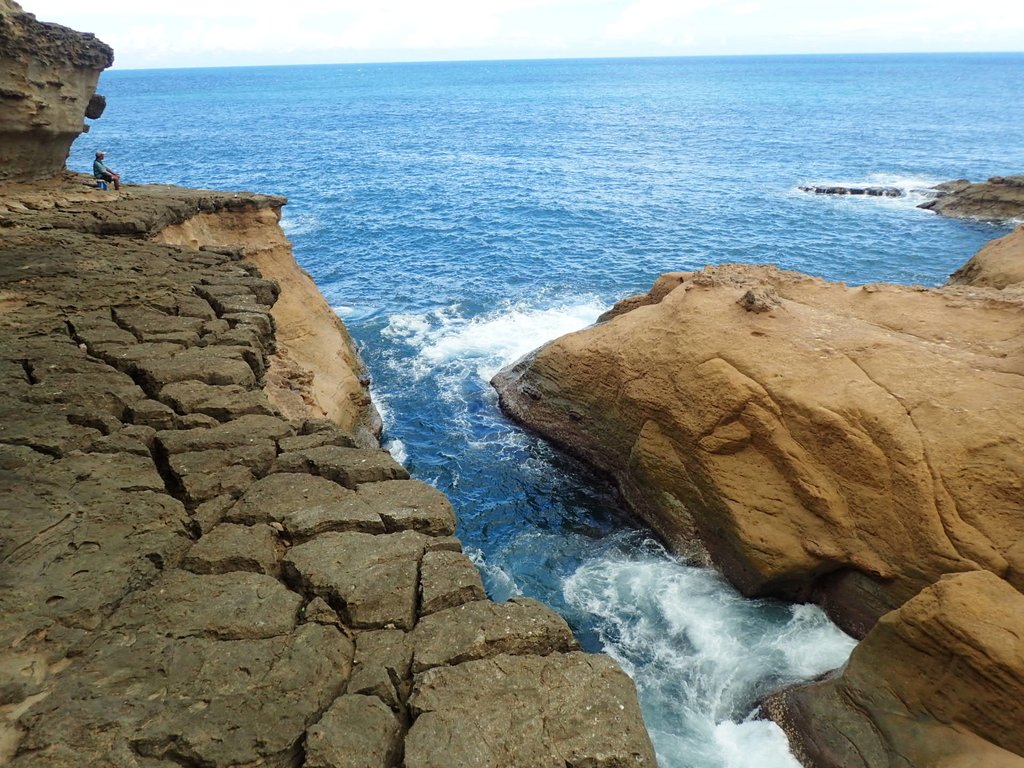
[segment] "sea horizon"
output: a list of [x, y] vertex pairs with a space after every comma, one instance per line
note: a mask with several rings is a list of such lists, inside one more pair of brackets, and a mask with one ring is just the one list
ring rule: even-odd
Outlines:
[[557, 62], [629, 62], [735, 59], [778, 59], [855, 58], [975, 56], [980, 57], [1015, 56], [1024, 58], [1024, 50], [979, 51], [975, 50], [953, 51], [896, 51], [862, 52], [778, 53], [697, 54], [614, 56], [550, 56], [499, 58], [434, 59], [382, 60], [288, 63], [225, 64], [210, 65], [200, 64], [171, 67], [119, 67], [115, 59], [114, 65], [102, 74], [106, 75], [113, 72], [168, 72], [202, 70], [242, 70], [308, 67], [336, 67], [481, 64], [503, 64]]

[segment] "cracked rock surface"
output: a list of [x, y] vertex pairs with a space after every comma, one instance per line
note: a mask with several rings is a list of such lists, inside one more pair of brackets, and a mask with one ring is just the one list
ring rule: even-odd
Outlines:
[[[119, 195], [89, 191], [76, 176], [37, 187], [0, 188], [0, 686], [0, 764], [54, 768], [89, 765], [126, 767], [345, 766], [458, 765], [451, 760], [488, 744], [485, 766], [543, 765], [656, 765], [631, 682], [605, 657], [579, 654], [565, 621], [532, 600], [496, 605], [486, 600], [478, 575], [454, 535], [455, 515], [444, 494], [417, 480], [367, 437], [366, 401], [341, 385], [361, 378], [361, 368], [328, 374], [329, 385], [318, 389], [315, 364], [301, 376], [279, 362], [280, 337], [301, 338], [274, 309], [298, 282], [269, 280], [247, 255], [253, 236], [285, 202], [279, 198], [126, 186]], [[529, 749], [495, 741], [510, 711], [530, 729]], [[338, 391], [350, 416], [332, 422], [315, 398]], [[488, 701], [467, 717], [461, 685]], [[500, 658], [506, 685], [495, 687], [489, 660]], [[302, 392], [284, 397], [281, 383], [290, 381]], [[230, 247], [230, 232], [241, 232], [239, 246]]]

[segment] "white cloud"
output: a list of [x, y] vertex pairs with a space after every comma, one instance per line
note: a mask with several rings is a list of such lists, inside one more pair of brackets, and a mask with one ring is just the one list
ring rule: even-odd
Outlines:
[[1024, 35], [1024, 3], [1009, 4], [1004, 0], [975, 0], [967, 7], [959, 0], [865, 0], [841, 4], [809, 0], [559, 0], [375, 0], [292, 0], [284, 5], [263, 0], [181, 0], [157, 5], [125, 0], [24, 0], [26, 9], [44, 19], [94, 33], [115, 48], [118, 67], [399, 60], [403, 59], [532, 57], [550, 55], [629, 55], [844, 52], [890, 50], [1020, 50]]
[[689, 36], [683, 25], [696, 13], [706, 8], [725, 5], [721, 0], [633, 0], [623, 9], [619, 15], [607, 28], [608, 35], [613, 39], [642, 40], [650, 40], [665, 44], [671, 44]]

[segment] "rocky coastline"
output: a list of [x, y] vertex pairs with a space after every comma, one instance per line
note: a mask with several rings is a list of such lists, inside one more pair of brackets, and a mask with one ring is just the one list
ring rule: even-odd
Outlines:
[[[492, 603], [455, 535], [455, 514], [443, 493], [415, 480], [376, 441], [379, 425], [361, 363], [346, 330], [296, 263], [278, 223], [283, 197], [126, 184], [119, 192], [99, 190], [90, 178], [62, 171], [68, 136], [79, 132], [100, 69], [111, 62], [105, 45], [56, 25], [41, 25], [9, 0], [0, 0], [0, 97], [35, 106], [0, 123], [5, 181], [0, 181], [0, 617], [0, 764], [15, 766], [255, 766], [325, 768], [343, 766], [655, 766], [631, 679], [607, 656], [582, 653], [564, 619], [531, 599]], [[59, 125], [44, 116], [59, 107], [71, 115]], [[84, 84], [74, 99], [63, 99], [70, 82]]]
[[941, 289], [876, 284], [852, 287], [766, 266], [726, 265], [661, 276], [647, 294], [625, 299], [588, 329], [557, 339], [499, 373], [493, 381], [505, 412], [613, 477], [632, 509], [678, 552], [718, 568], [746, 594], [818, 602], [848, 631], [865, 639], [846, 668], [825, 682], [772, 697], [765, 708], [784, 728], [807, 766], [1024, 764], [1024, 749], [1007, 734], [1024, 728], [1024, 719], [1011, 702], [1024, 699], [1024, 614], [1016, 606], [1024, 589], [1024, 383], [1020, 338], [1024, 337], [1024, 226], [986, 246]]

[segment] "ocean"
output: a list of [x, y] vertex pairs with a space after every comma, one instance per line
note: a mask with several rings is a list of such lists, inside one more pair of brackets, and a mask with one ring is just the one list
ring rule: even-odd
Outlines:
[[[630, 518], [606, 480], [503, 418], [487, 381], [499, 368], [558, 335], [584, 327], [619, 298], [647, 290], [659, 273], [727, 262], [768, 262], [834, 280], [937, 285], [988, 240], [1010, 231], [1008, 226], [948, 220], [916, 208], [923, 187], [955, 178], [979, 179], [1024, 171], [1024, 54], [692, 58], [351, 65], [106, 72], [100, 80], [108, 111], [74, 146], [68, 167], [88, 172], [97, 148], [126, 181], [278, 193], [290, 197], [283, 221], [297, 257], [356, 337], [373, 378], [372, 392], [385, 421], [384, 443], [414, 474], [448, 493], [459, 515], [459, 534], [496, 600], [523, 594], [540, 599], [564, 615], [587, 650], [610, 652], [634, 678], [662, 768], [795, 768], [780, 729], [750, 717], [760, 696], [781, 685], [811, 678], [843, 664], [854, 644], [814, 607], [743, 599], [714, 572], [680, 563]], [[903, 198], [829, 198], [798, 192], [801, 183], [893, 184], [909, 191]]]

